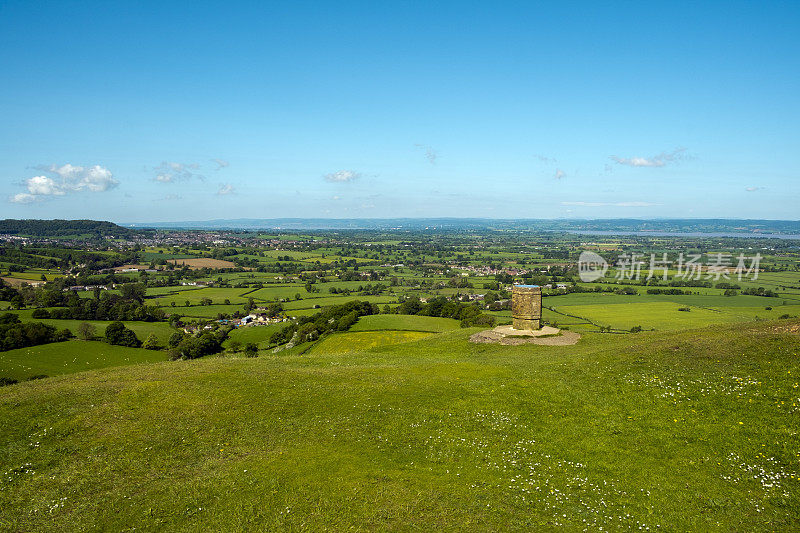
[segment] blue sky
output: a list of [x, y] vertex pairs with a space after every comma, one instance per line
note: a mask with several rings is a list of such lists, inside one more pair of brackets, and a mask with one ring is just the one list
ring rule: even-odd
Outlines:
[[800, 3], [644, 2], [320, 2], [5, 2], [0, 3], [0, 173], [2, 218], [96, 218], [120, 222], [289, 217], [492, 217], [496, 218], [699, 217], [799, 219], [800, 210]]

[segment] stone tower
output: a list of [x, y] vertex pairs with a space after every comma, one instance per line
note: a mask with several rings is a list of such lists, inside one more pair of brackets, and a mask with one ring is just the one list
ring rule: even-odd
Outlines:
[[536, 285], [514, 285], [512, 291], [512, 328], [519, 330], [537, 330], [541, 328], [542, 303], [541, 288]]

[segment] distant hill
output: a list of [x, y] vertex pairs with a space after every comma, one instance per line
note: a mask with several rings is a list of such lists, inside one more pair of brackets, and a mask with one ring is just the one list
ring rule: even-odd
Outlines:
[[50, 220], [28, 219], [21, 220], [13, 219], [0, 220], [0, 234], [6, 234], [22, 236], [45, 237], [59, 237], [89, 235], [101, 237], [130, 235], [133, 231], [108, 221], [82, 220], [66, 220], [60, 219]]
[[352, 219], [298, 218], [244, 219], [219, 219], [203, 221], [158, 222], [126, 224], [127, 227], [177, 229], [220, 229], [261, 230], [274, 229], [294, 231], [301, 230], [408, 230], [412, 231], [433, 230], [466, 231], [494, 230], [507, 231], [630, 232], [718, 233], [759, 235], [764, 234], [800, 235], [800, 221], [724, 219], [598, 219], [593, 220], [577, 219], [496, 219], [470, 218], [420, 218]]

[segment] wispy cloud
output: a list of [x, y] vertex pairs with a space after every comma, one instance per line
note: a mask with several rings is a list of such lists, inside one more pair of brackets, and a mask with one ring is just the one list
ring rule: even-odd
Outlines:
[[764, 187], [758, 186], [750, 186], [752, 187], [747, 187], [744, 189], [748, 192], [753, 192], [764, 189]]
[[660, 205], [655, 203], [637, 201], [631, 202], [596, 202], [574, 201], [565, 201], [560, 204], [566, 206], [596, 207], [646, 207]]
[[195, 163], [184, 163], [164, 161], [160, 165], [152, 169], [156, 174], [154, 180], [161, 183], [170, 183], [178, 181], [184, 181], [196, 178], [202, 181], [206, 180], [205, 176], [194, 171], [199, 170], [199, 165]]
[[425, 152], [423, 153], [430, 164], [435, 165], [439, 154], [437, 150], [436, 150], [431, 146], [423, 144], [415, 144], [414, 147]]
[[162, 201], [176, 201], [184, 199], [181, 195], [177, 194], [169, 194], [157, 200]]
[[222, 159], [216, 158], [211, 160], [211, 161], [217, 165], [215, 169], [213, 170], [217, 171], [223, 168], [224, 168], [228, 167], [230, 163], [227, 161]]
[[221, 196], [233, 194], [235, 193], [235, 188], [234, 186], [230, 184], [224, 183], [225, 184], [220, 184], [220, 186], [216, 194]]
[[636, 157], [624, 158], [616, 156], [610, 156], [616, 163], [623, 165], [637, 167], [662, 167], [675, 162], [679, 161], [684, 158], [684, 153], [687, 148], [677, 148], [670, 152], [665, 152], [649, 157]]
[[561, 169], [557, 169], [554, 177], [559, 180], [565, 177], [566, 177], [566, 173], [562, 170]]
[[28, 204], [37, 201], [39, 198], [35, 195], [28, 193], [18, 193], [9, 197], [9, 201], [13, 203]]
[[355, 171], [351, 170], [341, 170], [336, 172], [327, 174], [323, 176], [326, 181], [336, 183], [341, 183], [350, 182], [355, 180], [361, 177], [361, 174]]
[[538, 154], [534, 156], [540, 161], [544, 163], [556, 163], [557, 159]]
[[18, 193], [11, 196], [8, 200], [14, 203], [30, 203], [40, 200], [45, 197], [64, 196], [68, 194], [82, 191], [93, 192], [103, 192], [116, 187], [119, 183], [108, 169], [99, 165], [87, 167], [65, 164], [60, 166], [56, 165], [41, 165], [34, 168], [43, 172], [47, 175], [34, 176], [23, 181], [27, 192]]

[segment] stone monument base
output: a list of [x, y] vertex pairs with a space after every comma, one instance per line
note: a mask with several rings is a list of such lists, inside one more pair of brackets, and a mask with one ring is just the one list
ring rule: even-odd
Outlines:
[[543, 345], [572, 345], [577, 343], [581, 336], [577, 333], [546, 326], [536, 330], [526, 330], [516, 329], [509, 325], [505, 325], [471, 335], [469, 340], [474, 343], [489, 343], [507, 345], [536, 344]]
[[504, 336], [514, 336], [537, 337], [557, 335], [562, 331], [560, 329], [548, 326], [544, 326], [538, 329], [516, 329], [511, 325], [497, 326], [491, 331], [498, 333]]

